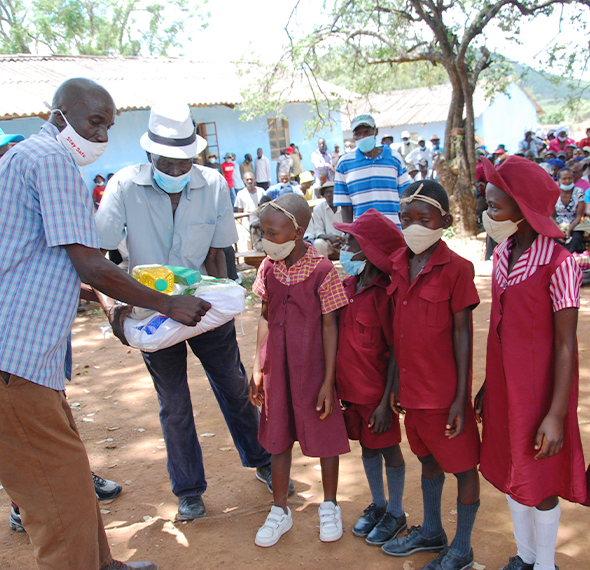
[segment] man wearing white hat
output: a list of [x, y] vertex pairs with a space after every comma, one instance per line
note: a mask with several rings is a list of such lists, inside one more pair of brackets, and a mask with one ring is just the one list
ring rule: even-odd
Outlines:
[[417, 148], [418, 145], [414, 142], [410, 140], [410, 136], [411, 136], [409, 131], [406, 130], [401, 133], [401, 138], [402, 140], [397, 150], [405, 160], [407, 155], [412, 151]]
[[[193, 164], [193, 158], [205, 149], [207, 142], [198, 135], [188, 106], [182, 103], [159, 103], [152, 107], [147, 131], [141, 138], [140, 145], [147, 151], [150, 162], [128, 167], [119, 172], [105, 192], [96, 220], [101, 248], [112, 249], [120, 242], [126, 230], [130, 270], [140, 264], [162, 264], [188, 267], [215, 277], [226, 277], [226, 263], [223, 249], [238, 240], [228, 186], [223, 176], [213, 169]], [[240, 356], [233, 320], [223, 326], [165, 349], [142, 354], [155, 386], [160, 404], [160, 419], [168, 456], [167, 466], [173, 493], [179, 498], [178, 520], [189, 520], [206, 516], [202, 496], [206, 489], [202, 453], [197, 436], [187, 376], [186, 341], [203, 366], [224, 416], [243, 465], [257, 469], [256, 476], [271, 487], [269, 455], [258, 442], [259, 411], [248, 401], [248, 381]], [[112, 323], [117, 336], [124, 338], [120, 320]]]

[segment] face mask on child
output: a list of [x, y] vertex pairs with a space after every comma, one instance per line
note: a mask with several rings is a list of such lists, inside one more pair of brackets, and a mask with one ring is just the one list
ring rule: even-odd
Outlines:
[[492, 220], [485, 210], [482, 214], [482, 221], [487, 234], [498, 244], [514, 234], [518, 229], [518, 224], [525, 218], [523, 218], [517, 222], [511, 220], [499, 221]]
[[574, 187], [574, 183], [572, 183], [568, 185], [560, 184], [560, 189], [564, 191], [569, 191], [573, 189]]
[[345, 250], [340, 250], [340, 262], [343, 268], [348, 274], [352, 276], [359, 275], [364, 269], [366, 264], [366, 260], [352, 260], [352, 258], [357, 252], [352, 252]]
[[443, 228], [433, 229], [417, 224], [413, 224], [402, 230], [407, 246], [416, 254], [422, 253], [441, 239], [443, 232]]
[[262, 237], [262, 246], [264, 251], [272, 260], [277, 261], [285, 259], [293, 250], [296, 244], [295, 240], [291, 240], [283, 243], [276, 243], [266, 239]]

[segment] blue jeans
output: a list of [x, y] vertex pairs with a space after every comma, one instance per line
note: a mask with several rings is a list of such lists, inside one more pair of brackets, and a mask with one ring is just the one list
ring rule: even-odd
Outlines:
[[[141, 352], [157, 392], [160, 405], [160, 420], [167, 451], [167, 466], [173, 493], [178, 497], [198, 496], [205, 492], [207, 485], [204, 472], [202, 452], [197, 436], [187, 377], [187, 350], [185, 342], [151, 353]], [[189, 339], [188, 344], [203, 366], [231, 434], [242, 463], [246, 467], [259, 467], [270, 463], [270, 456], [258, 442], [259, 410], [248, 401], [248, 381], [245, 370], [241, 362], [233, 320], [219, 328]]]

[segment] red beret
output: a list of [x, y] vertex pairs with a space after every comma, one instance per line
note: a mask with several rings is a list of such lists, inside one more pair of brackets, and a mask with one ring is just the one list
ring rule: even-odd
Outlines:
[[496, 169], [488, 159], [482, 158], [485, 176], [488, 183], [502, 190], [515, 200], [527, 221], [537, 233], [550, 237], [563, 238], [563, 234], [552, 217], [557, 202], [560, 197], [560, 190], [550, 175], [540, 166], [534, 162], [518, 156], [510, 156]]
[[333, 227], [343, 232], [350, 234], [357, 240], [364, 254], [371, 263], [387, 274], [391, 274], [391, 263], [388, 258], [394, 251], [406, 245], [403, 235], [396, 224], [375, 209], [371, 208], [365, 212], [352, 223], [334, 222]]

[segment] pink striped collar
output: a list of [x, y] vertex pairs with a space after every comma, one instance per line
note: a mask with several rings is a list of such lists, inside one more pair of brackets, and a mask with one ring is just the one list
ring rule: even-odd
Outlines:
[[514, 238], [510, 237], [496, 247], [496, 260], [494, 274], [496, 282], [504, 287], [518, 284], [534, 274], [538, 267], [549, 263], [553, 254], [555, 246], [555, 242], [552, 238], [539, 234], [529, 249], [523, 253], [514, 266], [509, 276], [508, 273], [508, 267], [509, 255], [514, 243]]

